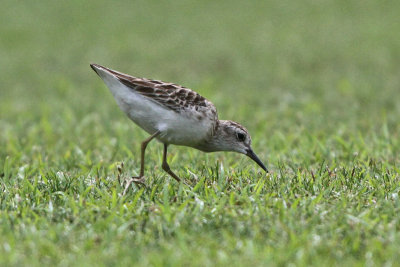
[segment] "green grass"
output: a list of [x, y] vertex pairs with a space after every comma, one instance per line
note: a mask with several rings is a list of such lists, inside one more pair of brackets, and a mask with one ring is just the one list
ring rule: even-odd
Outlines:
[[[240, 266], [263, 265], [329, 266], [334, 265], [398, 265], [400, 258], [400, 158], [400, 34], [400, 1], [179, 1], [167, 2], [151, 1], [121, 2], [101, 1], [6, 1], [2, 2], [0, 15], [0, 265], [29, 266], [92, 266], [136, 265], [199, 266], [224, 265]], [[134, 188], [124, 197], [118, 179], [118, 166], [124, 163], [120, 180], [135, 175], [139, 172], [140, 143], [147, 135], [127, 119], [117, 106], [107, 88], [89, 67], [90, 62], [102, 64], [127, 73], [174, 82], [193, 88], [216, 104], [221, 119], [233, 119], [245, 125], [252, 135], [254, 150], [272, 171], [267, 175], [250, 159], [235, 153], [205, 154], [186, 147], [170, 147], [169, 160], [172, 170], [192, 185], [193, 190], [178, 184], [161, 170], [162, 145], [156, 142], [149, 144], [146, 157], [146, 173], [149, 189]]]

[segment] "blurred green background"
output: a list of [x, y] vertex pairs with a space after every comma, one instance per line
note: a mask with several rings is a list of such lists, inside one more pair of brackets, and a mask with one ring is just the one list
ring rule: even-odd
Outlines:
[[[374, 1], [298, 1], [294, 2], [270, 1], [226, 2], [222, 1], [133, 1], [109, 3], [98, 1], [43, 2], [39, 3], [4, 1], [1, 13], [1, 113], [6, 122], [15, 123], [16, 114], [21, 115], [20, 120], [28, 123], [36, 115], [46, 110], [54, 116], [61, 116], [67, 108], [80, 116], [105, 110], [112, 112], [115, 108], [109, 94], [88, 67], [89, 63], [94, 62], [136, 75], [172, 81], [192, 87], [216, 103], [222, 118], [234, 118], [251, 126], [264, 127], [266, 137], [281, 129], [303, 126], [308, 129], [309, 118], [313, 117], [312, 123], [333, 130], [338, 128], [338, 121], [353, 130], [379, 124], [382, 119], [396, 121], [400, 45], [398, 12], [400, 7], [395, 0], [379, 4]], [[296, 121], [284, 119], [298, 112]]]
[[[144, 132], [132, 124], [118, 108], [107, 88], [89, 67], [89, 63], [97, 63], [132, 75], [178, 83], [195, 90], [216, 104], [220, 118], [236, 120], [246, 126], [252, 135], [254, 149], [271, 171], [271, 177], [262, 188], [259, 206], [271, 208], [270, 226], [259, 239], [243, 234], [243, 246], [229, 243], [239, 230], [233, 226], [216, 226], [196, 231], [192, 223], [200, 224], [204, 215], [196, 209], [197, 199], [208, 200], [201, 188], [186, 216], [186, 227], [171, 230], [168, 240], [184, 251], [183, 246], [189, 248], [183, 255], [169, 247], [157, 247], [148, 240], [135, 244], [147, 260], [141, 259], [141, 264], [193, 264], [197, 256], [200, 265], [229, 264], [232, 253], [238, 265], [249, 261], [258, 264], [318, 263], [366, 263], [368, 255], [376, 256], [380, 264], [395, 258], [399, 242], [398, 235], [386, 235], [388, 229], [398, 230], [398, 224], [388, 219], [382, 225], [383, 232], [369, 232], [354, 246], [355, 239], [335, 235], [332, 229], [353, 229], [346, 221], [321, 232], [336, 240], [317, 251], [315, 243], [307, 243], [305, 251], [300, 242], [316, 237], [308, 227], [296, 229], [298, 234], [307, 233], [297, 241], [280, 235], [288, 229], [275, 229], [274, 217], [283, 206], [276, 207], [266, 196], [289, 197], [288, 204], [299, 197], [305, 200], [298, 205], [305, 208], [314, 195], [300, 182], [295, 185], [287, 184], [297, 175], [313, 180], [323, 177], [322, 167], [335, 171], [352, 170], [363, 174], [371, 172], [368, 166], [382, 166], [369, 176], [389, 174], [390, 186], [386, 192], [376, 193], [382, 182], [360, 182], [360, 191], [366, 192], [363, 201], [385, 200], [399, 189], [400, 45], [400, 1], [144, 1], [6, 1], [1, 2], [0, 17], [0, 172], [2, 179], [0, 250], [3, 263], [11, 264], [42, 263], [54, 264], [66, 256], [65, 265], [74, 264], [77, 258], [88, 264], [103, 258], [103, 265], [136, 261], [142, 257], [117, 246], [131, 244], [126, 239], [120, 240], [111, 234], [98, 242], [95, 235], [88, 234], [89, 245], [79, 237], [86, 228], [79, 228], [62, 243], [59, 234], [71, 226], [67, 215], [59, 215], [58, 220], [49, 215], [49, 201], [60, 208], [70, 206], [89, 187], [88, 183], [62, 189], [51, 186], [51, 179], [60, 180], [60, 174], [86, 181], [91, 178], [116, 180], [116, 165], [124, 160], [128, 176], [137, 172], [140, 141], [147, 137]], [[171, 148], [171, 167], [188, 180], [197, 181], [193, 173], [212, 181], [216, 179], [212, 170], [225, 172], [234, 181], [247, 177], [248, 185], [261, 183], [265, 177], [256, 166], [246, 158], [232, 153], [203, 154], [191, 148]], [[149, 147], [148, 175], [154, 186], [159, 181], [156, 191], [141, 196], [134, 192], [118, 204], [122, 207], [137, 196], [143, 210], [138, 211], [138, 226], [143, 216], [150, 216], [151, 208], [171, 201], [165, 194], [169, 191], [171, 200], [178, 185], [170, 182], [167, 190], [163, 186], [169, 178], [160, 169], [161, 146], [153, 144]], [[358, 181], [347, 181], [348, 173], [343, 172], [338, 195], [345, 196], [351, 208], [358, 207], [351, 196]], [[228, 195], [234, 193], [249, 206], [232, 208], [238, 213], [255, 205], [239, 191], [228, 187], [220, 190]], [[211, 228], [224, 232], [214, 244], [211, 234], [202, 241], [209, 249], [193, 244]], [[338, 196], [333, 194], [326, 196], [326, 210], [337, 207]], [[101, 190], [120, 193], [121, 188], [115, 190], [100, 188], [92, 195], [93, 205], [108, 207], [97, 202]], [[400, 205], [390, 202], [385, 214], [395, 219]], [[22, 226], [36, 225], [43, 233], [31, 232], [23, 234]], [[155, 231], [165, 223], [161, 218], [150, 225], [147, 233]], [[175, 212], [182, 212], [186, 196], [173, 207]], [[347, 209], [338, 208], [331, 215], [331, 223]], [[248, 233], [260, 226], [255, 222], [242, 226]], [[209, 202], [208, 211], [216, 205], [224, 206], [223, 193], [218, 202]], [[293, 222], [299, 221], [302, 213], [283, 216]], [[101, 220], [94, 213], [87, 216], [87, 223]], [[130, 218], [128, 214], [115, 224], [124, 225]], [[114, 233], [103, 220], [104, 226], [100, 232]], [[44, 186], [33, 190], [45, 176]], [[80, 210], [72, 216], [86, 218]], [[61, 252], [48, 252], [52, 246], [57, 247]], [[381, 241], [395, 244], [374, 246]], [[122, 253], [104, 249], [113, 246]], [[222, 208], [218, 216], [228, 216]], [[85, 252], [93, 258], [84, 261]], [[57, 192], [66, 192], [64, 200]], [[100, 253], [101, 249], [109, 251], [107, 255]], [[370, 219], [375, 222], [382, 215]]]

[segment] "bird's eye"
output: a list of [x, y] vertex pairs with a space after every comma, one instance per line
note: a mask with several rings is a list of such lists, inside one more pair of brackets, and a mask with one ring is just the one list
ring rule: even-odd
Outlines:
[[239, 132], [235, 135], [237, 135], [237, 139], [242, 142], [245, 140], [245, 135], [243, 133]]

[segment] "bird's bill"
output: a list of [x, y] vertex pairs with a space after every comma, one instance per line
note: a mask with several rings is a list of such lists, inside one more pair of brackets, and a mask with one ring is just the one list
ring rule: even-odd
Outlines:
[[258, 157], [253, 151], [250, 147], [247, 151], [246, 155], [256, 162], [262, 169], [268, 173], [268, 170], [261, 161]]
[[97, 74], [99, 75], [98, 71], [101, 69], [102, 69], [106, 68], [102, 66], [97, 64], [92, 63], [91, 65], [90, 63], [90, 66], [96, 73]]

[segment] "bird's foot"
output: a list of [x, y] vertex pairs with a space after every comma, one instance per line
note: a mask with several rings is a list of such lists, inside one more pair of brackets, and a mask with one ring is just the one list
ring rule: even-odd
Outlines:
[[139, 186], [140, 185], [146, 187], [145, 180], [146, 179], [142, 176], [140, 177], [133, 177], [127, 181], [126, 182], [125, 188], [123, 192], [122, 196], [125, 196], [130, 187], [132, 183], [134, 183]]
[[191, 185], [189, 184], [184, 180], [182, 180], [182, 183], [191, 189], [193, 189]]

